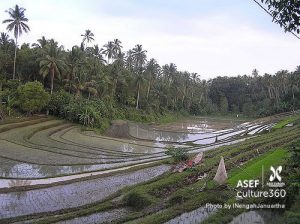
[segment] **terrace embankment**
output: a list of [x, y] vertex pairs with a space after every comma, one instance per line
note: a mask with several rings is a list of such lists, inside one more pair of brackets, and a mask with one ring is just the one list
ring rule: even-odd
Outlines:
[[105, 135], [110, 137], [119, 138], [130, 138], [129, 134], [129, 129], [128, 122], [123, 120], [115, 120], [111, 121], [111, 126], [105, 131]]

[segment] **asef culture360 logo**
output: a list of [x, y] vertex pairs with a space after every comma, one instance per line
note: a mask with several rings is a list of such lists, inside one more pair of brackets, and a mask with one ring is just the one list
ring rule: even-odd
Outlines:
[[280, 174], [282, 171], [282, 166], [277, 166], [279, 167], [275, 168], [272, 166], [270, 168], [271, 174], [269, 178], [270, 183], [269, 181], [267, 184], [270, 187], [282, 187], [286, 184], [282, 182], [281, 183], [282, 178]]

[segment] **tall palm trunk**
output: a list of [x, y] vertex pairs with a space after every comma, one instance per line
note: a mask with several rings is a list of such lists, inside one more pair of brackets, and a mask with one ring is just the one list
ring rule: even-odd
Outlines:
[[14, 54], [14, 60], [13, 75], [13, 79], [15, 79], [16, 67], [16, 62], [17, 48], [17, 41], [18, 41], [16, 36], [15, 40], [16, 39], [15, 49]]
[[140, 83], [138, 83], [138, 90], [137, 95], [136, 108], [138, 111], [139, 104], [140, 90]]
[[203, 95], [203, 92], [201, 92], [199, 99], [199, 105], [202, 101]]
[[113, 79], [112, 88], [111, 92], [111, 96], [113, 99], [116, 91], [117, 85], [118, 80], [117, 79]]
[[152, 82], [152, 80], [150, 79], [148, 84], [147, 93], [147, 98], [148, 100], [149, 95]]
[[51, 69], [50, 74], [51, 72], [51, 89], [50, 94], [54, 93], [53, 92], [54, 80], [54, 68], [52, 65]]
[[293, 115], [295, 112], [295, 99], [294, 88], [293, 87], [295, 86], [292, 86], [292, 92], [293, 106]]

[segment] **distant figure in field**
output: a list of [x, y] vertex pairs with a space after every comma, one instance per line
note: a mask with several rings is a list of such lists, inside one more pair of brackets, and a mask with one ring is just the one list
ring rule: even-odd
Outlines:
[[238, 119], [239, 115], [239, 114], [237, 114], [236, 116]]

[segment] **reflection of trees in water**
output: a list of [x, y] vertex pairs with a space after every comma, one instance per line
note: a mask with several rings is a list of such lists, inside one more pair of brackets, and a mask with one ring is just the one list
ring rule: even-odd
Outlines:
[[[184, 124], [186, 129], [189, 127], [196, 129], [200, 129], [202, 130], [200, 133], [199, 131], [194, 133], [190, 130], [187, 132], [183, 132], [179, 130], [183, 128], [177, 127], [177, 130], [175, 130], [176, 126], [173, 126], [169, 125], [169, 127], [164, 130], [165, 127], [161, 127], [160, 126], [161, 130], [154, 130], [148, 127], [145, 127], [145, 125], [135, 124], [130, 126], [130, 133], [137, 138], [142, 139], [147, 139], [159, 141], [174, 142], [179, 142], [186, 141], [190, 140], [190, 136], [193, 140], [196, 138], [190, 135], [196, 135], [203, 134], [203, 131], [205, 132], [209, 126], [208, 121], [205, 121], [207, 120], [199, 122], [195, 122], [194, 124], [190, 123], [186, 123], [186, 124], [182, 123], [182, 127]], [[174, 130], [170, 130], [173, 129], [174, 127]]]
[[91, 165], [75, 165], [73, 166], [41, 166], [39, 171], [42, 176], [43, 174], [43, 177], [51, 177], [63, 174], [71, 174], [83, 172], [88, 170], [93, 166]]
[[78, 166], [72, 166], [70, 167], [72, 171], [72, 173], [76, 173], [83, 172], [88, 170], [93, 166], [91, 165], [82, 165]]
[[[56, 176], [60, 174], [69, 174], [82, 172], [90, 169], [92, 165], [88, 165], [66, 166], [51, 166], [43, 165], [31, 164], [21, 163], [11, 160], [13, 161], [4, 160], [6, 159], [1, 159], [0, 173], [1, 177], [21, 178], [28, 177], [33, 175], [35, 177], [49, 177]], [[31, 173], [26, 173], [27, 171]], [[14, 184], [14, 182], [11, 183]], [[17, 182], [20, 183], [22, 182]]]
[[123, 152], [133, 152], [134, 148], [127, 143], [125, 143], [121, 145], [120, 148]]
[[54, 176], [58, 174], [60, 174], [63, 169], [63, 167], [55, 166], [45, 166], [41, 165], [39, 171], [39, 172], [42, 176], [43, 177]]
[[[27, 191], [18, 191], [11, 193], [19, 200], [22, 198], [20, 197], [25, 197], [27, 193]], [[15, 201], [17, 205], [17, 203], [19, 201]], [[12, 204], [11, 206], [13, 206]]]
[[1, 166], [0, 167], [0, 176], [5, 178], [6, 177], [16, 178], [33, 177], [45, 177], [54, 176], [58, 174], [70, 173], [78, 171], [79, 172], [89, 168], [90, 166], [58, 166], [54, 166], [40, 165], [34, 164], [22, 163], [12, 160], [2, 159], [1, 157], [0, 162]]
[[0, 162], [1, 166], [0, 167], [0, 173], [1, 177], [9, 177], [22, 178], [30, 176], [30, 175], [38, 173], [40, 166], [38, 165], [25, 163], [21, 163], [13, 160], [3, 159], [1, 157]]
[[188, 134], [186, 133], [173, 132], [159, 131], [154, 131], [155, 139], [161, 141], [179, 142], [186, 140], [188, 138]]
[[0, 159], [1, 163], [0, 170], [1, 177], [11, 177], [11, 176], [13, 172], [13, 168], [18, 164], [20, 163], [12, 160], [10, 161], [9, 161], [5, 159], [0, 158], [2, 159]]
[[14, 180], [10, 180], [9, 184], [8, 182], [9, 187], [15, 187], [26, 186], [31, 184], [31, 181], [29, 180], [24, 180], [16, 179]]
[[[9, 184], [8, 182], [9, 187], [18, 187], [27, 186], [31, 184], [31, 181], [29, 180], [20, 180], [16, 179], [14, 180], [10, 180]], [[28, 191], [17, 191], [12, 194], [19, 200], [21, 197], [25, 197], [27, 192]]]
[[131, 124], [130, 126], [130, 130], [131, 134], [137, 138], [143, 139], [147, 139], [159, 141], [163, 141], [178, 142], [186, 140], [188, 137], [188, 133], [175, 132], [167, 131], [157, 131], [150, 129], [144, 125], [136, 124]]

